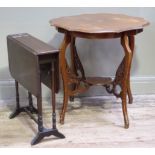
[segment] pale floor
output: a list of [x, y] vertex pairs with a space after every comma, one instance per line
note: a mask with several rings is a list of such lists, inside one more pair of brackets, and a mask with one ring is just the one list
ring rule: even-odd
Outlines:
[[[37, 145], [33, 146], [34, 147], [91, 147], [92, 148], [99, 147], [155, 147], [155, 95], [148, 95], [143, 96], [134, 96], [134, 104], [128, 104], [128, 111], [130, 122], [130, 129], [123, 129], [123, 120], [122, 111], [121, 107], [120, 100], [117, 100], [113, 97], [88, 98], [84, 98], [73, 103], [69, 103], [69, 106], [64, 125], [57, 124], [59, 131], [63, 133], [67, 137], [64, 139], [58, 139], [52, 136], [44, 139], [42, 142]], [[0, 147], [31, 147], [30, 142], [34, 136], [37, 130], [36, 124], [26, 115], [22, 113], [17, 117], [12, 120], [8, 119], [10, 113], [13, 106], [6, 103], [0, 106]], [[51, 108], [49, 103], [44, 103], [44, 120], [46, 127], [50, 127], [51, 119]], [[59, 117], [60, 104], [59, 107], [57, 105], [57, 121]]]

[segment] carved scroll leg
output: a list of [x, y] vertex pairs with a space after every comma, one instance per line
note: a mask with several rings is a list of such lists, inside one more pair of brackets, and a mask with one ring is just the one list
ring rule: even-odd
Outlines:
[[[134, 103], [133, 102], [133, 97], [131, 92], [130, 83], [130, 71], [129, 73], [128, 86], [128, 91], [127, 89], [129, 101], [130, 104]], [[134, 36], [132, 35], [133, 36], [129, 36], [129, 43], [132, 54], [132, 58], [133, 58], [134, 46]], [[130, 65], [130, 70], [131, 68], [131, 63]], [[132, 61], [132, 60], [131, 59], [131, 61]]]
[[65, 113], [67, 108], [69, 93], [68, 82], [69, 78], [68, 80], [67, 67], [68, 67], [67, 62], [65, 57], [66, 49], [71, 40], [69, 35], [67, 34], [65, 34], [65, 36], [60, 48], [59, 63], [60, 61], [60, 69], [62, 77], [63, 83], [64, 96], [63, 105], [60, 115], [60, 123], [62, 124], [64, 123]]
[[125, 128], [129, 128], [129, 123], [127, 109], [127, 92], [129, 81], [130, 65], [131, 67], [132, 54], [129, 44], [129, 39], [127, 35], [123, 35], [121, 38], [121, 43], [123, 47], [125, 54], [124, 74], [122, 75], [124, 75], [122, 83], [122, 90], [121, 94], [122, 104], [122, 108], [123, 112], [124, 120], [125, 125], [124, 126]]

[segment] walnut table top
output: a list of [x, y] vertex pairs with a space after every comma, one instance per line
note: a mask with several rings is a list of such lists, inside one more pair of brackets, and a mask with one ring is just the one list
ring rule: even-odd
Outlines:
[[119, 14], [112, 14], [99, 13], [95, 14], [84, 14], [73, 16], [61, 17], [56, 19], [50, 20], [50, 25], [69, 31], [75, 32], [92, 33], [120, 33], [126, 31], [141, 29], [149, 24], [149, 22], [148, 22], [142, 18], [136, 17], [132, 17], [127, 15]]

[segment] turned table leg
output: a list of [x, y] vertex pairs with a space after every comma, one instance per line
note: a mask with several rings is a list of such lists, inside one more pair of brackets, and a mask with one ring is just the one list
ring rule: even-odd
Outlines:
[[53, 135], [60, 138], [65, 138], [65, 136], [57, 130], [56, 125], [56, 119], [55, 102], [55, 95], [56, 89], [55, 76], [56, 78], [55, 71], [55, 60], [52, 60], [51, 67], [51, 74], [52, 72], [51, 83], [52, 87], [51, 89], [52, 105], [52, 128], [46, 129], [48, 128], [44, 128], [43, 123], [42, 106], [42, 99], [41, 86], [41, 82], [39, 85], [40, 92], [37, 97], [38, 116], [38, 122], [37, 120], [38, 128], [38, 132], [31, 142], [31, 145], [34, 145], [38, 143], [45, 137], [47, 137]]
[[38, 122], [37, 120], [38, 127], [38, 131], [35, 137], [32, 139], [31, 144], [32, 145], [34, 145], [38, 143], [44, 138], [44, 134], [41, 133], [44, 133], [43, 121], [42, 110], [42, 96], [40, 91], [40, 95], [39, 93], [37, 97], [37, 102], [38, 116]]
[[56, 109], [55, 96], [56, 87], [55, 84], [55, 67], [54, 69], [55, 64], [55, 60], [53, 60], [52, 63], [51, 71], [52, 73], [52, 88], [51, 92], [52, 102], [52, 125], [53, 129], [56, 129], [56, 114], [55, 107]]
[[15, 79], [15, 83], [16, 95], [16, 107], [13, 113], [10, 113], [12, 114], [8, 117], [11, 119], [15, 117], [21, 112], [20, 107], [19, 93], [19, 86], [17, 81]]
[[38, 113], [37, 109], [33, 106], [33, 102], [32, 95], [29, 91], [28, 94], [29, 106], [27, 107], [31, 113], [36, 113], [37, 114]]
[[132, 52], [130, 48], [129, 41], [129, 37], [127, 35], [123, 35], [121, 38], [121, 43], [125, 53], [125, 56], [124, 61], [125, 59], [124, 66], [124, 72], [123, 76], [124, 75], [122, 82], [122, 90], [121, 95], [122, 103], [122, 107], [124, 119], [124, 123], [125, 123], [124, 127], [127, 128], [129, 127], [129, 123], [127, 109], [127, 96], [129, 88], [129, 78], [131, 65], [132, 57]]

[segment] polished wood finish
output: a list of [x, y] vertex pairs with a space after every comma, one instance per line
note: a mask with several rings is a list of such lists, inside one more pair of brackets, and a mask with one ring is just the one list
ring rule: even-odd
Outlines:
[[101, 85], [102, 86], [106, 84], [110, 84], [112, 81], [112, 79], [108, 77], [87, 77], [85, 81], [87, 83], [90, 85]]
[[[65, 138], [64, 135], [59, 132], [56, 127], [56, 123], [55, 102], [55, 93], [58, 92], [59, 87], [58, 68], [58, 64], [59, 50], [58, 50], [51, 46], [26, 33], [21, 34], [11, 35], [7, 37], [9, 64], [10, 73], [15, 80], [16, 92], [16, 108], [14, 112], [10, 116], [10, 118], [14, 118], [16, 116], [21, 112], [25, 112], [37, 123], [38, 127], [38, 131], [34, 139], [32, 140], [31, 145], [34, 145], [40, 142], [44, 137], [48, 136], [53, 135], [60, 138]], [[41, 83], [43, 83], [51, 89], [52, 89], [51, 93], [52, 101], [52, 127], [49, 129], [44, 128], [43, 122], [42, 109], [42, 92]], [[19, 83], [28, 90], [29, 105], [25, 107], [20, 107], [19, 98], [19, 92], [18, 83]], [[37, 110], [33, 107], [32, 94], [37, 98]], [[32, 114], [37, 112], [38, 118], [37, 120]]]
[[37, 114], [38, 112], [38, 110], [33, 106], [32, 95], [29, 91], [28, 94], [29, 106], [24, 107], [20, 107], [19, 91], [19, 85], [17, 81], [15, 79], [15, 83], [16, 95], [16, 107], [14, 111], [10, 114], [9, 118], [11, 119], [17, 116], [18, 115], [20, 114], [18, 113], [24, 112], [28, 112], [29, 111], [32, 115], [33, 113]]
[[129, 127], [129, 123], [127, 111], [127, 99], [126, 101], [127, 94], [128, 84], [130, 69], [132, 57], [132, 53], [129, 45], [129, 40], [127, 35], [125, 35], [121, 37], [121, 42], [122, 46], [124, 49], [125, 54], [124, 61], [125, 59], [124, 66], [124, 76], [121, 78], [123, 79], [122, 82], [122, 90], [120, 94], [121, 94], [122, 104], [123, 114], [124, 116], [125, 128], [128, 128]]
[[[147, 26], [150, 23], [141, 18], [118, 14], [100, 14], [87, 14], [75, 16], [57, 18], [50, 21], [51, 25], [56, 27], [59, 32], [64, 33], [64, 39], [61, 45], [60, 50], [60, 58], [59, 56], [60, 64], [60, 69], [63, 81], [64, 93], [64, 98], [62, 110], [60, 116], [60, 123], [64, 123], [65, 112], [66, 112], [68, 101], [69, 96], [73, 96], [79, 93], [86, 91], [90, 86], [95, 85], [103, 85], [106, 89], [108, 93], [111, 93], [122, 100], [122, 107], [124, 119], [124, 127], [127, 128], [129, 127], [129, 122], [127, 110], [127, 95], [129, 99], [129, 103], [133, 103], [133, 99], [130, 86], [130, 72], [133, 55], [134, 47], [134, 36], [139, 33], [143, 31], [143, 27]], [[76, 49], [75, 41], [77, 37], [83, 38], [94, 39], [120, 38], [120, 42], [124, 51], [124, 57], [117, 70], [115, 76], [113, 80], [102, 77], [103, 78], [94, 77], [90, 79], [85, 76], [85, 72], [78, 56], [78, 53]], [[71, 48], [71, 66], [69, 66], [65, 57], [66, 50], [69, 44]], [[119, 86], [120, 90], [117, 90]]]
[[142, 18], [136, 17], [132, 17], [127, 15], [117, 14], [112, 14], [99, 13], [95, 14], [85, 14], [74, 16], [62, 17], [55, 19], [51, 20], [50, 23], [53, 26], [64, 29], [70, 32], [76, 32], [91, 33], [89, 34], [96, 33], [118, 33], [133, 30], [141, 29], [145, 26], [149, 24], [147, 21]]
[[[134, 50], [135, 42], [135, 38], [132, 34], [130, 37], [129, 35], [129, 44], [132, 54], [132, 59], [133, 57]], [[129, 103], [132, 104], [133, 103], [133, 99], [130, 86], [130, 74], [129, 72], [128, 86], [127, 92], [128, 92]], [[129, 69], [130, 71], [131, 69], [131, 64]]]

